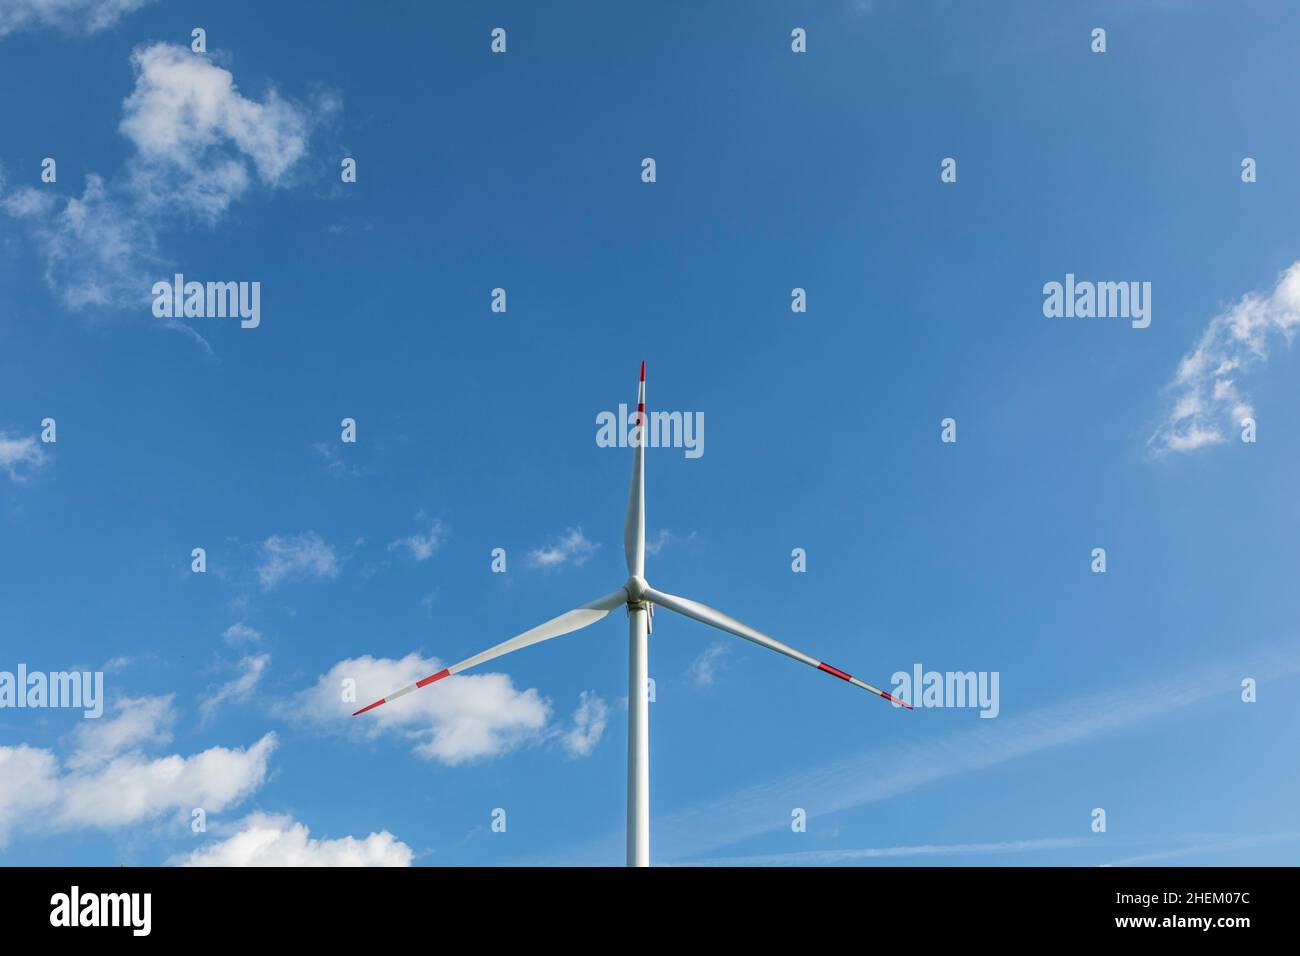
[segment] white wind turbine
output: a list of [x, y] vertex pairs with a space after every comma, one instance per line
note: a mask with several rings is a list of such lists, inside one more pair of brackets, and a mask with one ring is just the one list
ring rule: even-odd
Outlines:
[[530, 645], [576, 631], [602, 619], [617, 607], [626, 605], [629, 621], [627, 866], [649, 866], [649, 780], [647, 636], [650, 629], [651, 606], [660, 606], [780, 653], [910, 709], [911, 705], [826, 663], [793, 648], [703, 604], [653, 589], [644, 576], [645, 536], [644, 455], [646, 424], [645, 397], [645, 365], [642, 361], [633, 444], [633, 467], [624, 532], [628, 579], [618, 590], [559, 616], [373, 702], [352, 715], [356, 716], [425, 686]]

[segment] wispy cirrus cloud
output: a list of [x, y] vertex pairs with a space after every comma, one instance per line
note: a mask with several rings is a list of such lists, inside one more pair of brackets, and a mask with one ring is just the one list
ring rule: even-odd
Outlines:
[[1213, 318], [1193, 349], [1182, 357], [1172, 380], [1165, 387], [1170, 396], [1168, 411], [1146, 445], [1156, 458], [1172, 453], [1189, 452], [1226, 441], [1226, 434], [1242, 427], [1242, 419], [1255, 416], [1253, 407], [1241, 381], [1268, 362], [1270, 347], [1278, 339], [1289, 347], [1300, 324], [1300, 260], [1285, 270], [1269, 294], [1250, 293]]
[[201, 701], [199, 709], [203, 721], [209, 720], [218, 707], [224, 704], [242, 701], [249, 698], [260, 682], [270, 662], [270, 654], [264, 653], [244, 656], [238, 663], [239, 674], [231, 680], [221, 685]]
[[[879, 860], [939, 858], [970, 856], [1030, 854], [1041, 852], [1087, 848], [1096, 854], [1104, 845], [1094, 835], [1086, 837], [1052, 837], [970, 843], [905, 845], [879, 848], [817, 850], [692, 860], [690, 866], [817, 866], [860, 865]], [[1104, 846], [1110, 849], [1117, 844], [1163, 844], [1166, 848], [1129, 856], [1103, 866], [1128, 866], [1164, 862], [1177, 859], [1200, 858], [1241, 849], [1277, 845], [1300, 841], [1300, 831], [1207, 839], [1192, 835], [1173, 836], [1154, 834], [1147, 837], [1137, 835], [1124, 838], [1107, 837]], [[1171, 842], [1181, 844], [1170, 849]]]
[[[1241, 672], [1251, 672], [1273, 678], [1300, 674], [1300, 644], [1272, 649], [1248, 664], [1242, 661], [1196, 671], [1144, 686], [1103, 692], [1016, 717], [988, 722], [999, 726], [977, 728], [909, 748], [890, 747], [742, 790], [707, 805], [671, 815], [661, 830], [670, 833], [664, 850], [684, 856], [709, 846], [718, 846], [770, 830], [788, 815], [788, 806], [807, 806], [812, 817], [888, 799], [941, 780], [1110, 733], [1148, 721], [1218, 695], [1236, 693]], [[876, 768], [890, 766], [889, 774], [878, 774]]]
[[149, 744], [167, 744], [172, 738], [170, 728], [174, 722], [173, 695], [121, 699], [113, 707], [113, 717], [82, 723], [74, 734], [75, 748], [66, 761], [69, 767], [82, 768], [104, 763], [119, 754]]
[[655, 555], [661, 552], [673, 539], [673, 535], [669, 529], [659, 529], [657, 533], [649, 537], [645, 542], [645, 552], [650, 555]]
[[687, 676], [692, 685], [698, 688], [709, 687], [715, 684], [719, 673], [725, 663], [725, 658], [730, 649], [730, 645], [720, 642], [712, 644], [699, 654], [688, 668]]
[[12, 481], [20, 483], [29, 479], [33, 473], [47, 463], [49, 457], [34, 436], [17, 436], [0, 432], [0, 470], [4, 470]]
[[429, 520], [421, 513], [416, 518], [426, 522], [425, 527], [405, 537], [397, 539], [389, 544], [388, 550], [403, 549], [416, 561], [426, 561], [434, 554], [446, 539], [447, 529], [442, 521], [438, 519]]
[[594, 692], [585, 690], [580, 693], [579, 707], [574, 712], [571, 727], [560, 735], [561, 744], [572, 756], [587, 756], [591, 754], [602, 737], [607, 724], [609, 710], [606, 701]]
[[[130, 57], [136, 85], [124, 102], [119, 130], [134, 148], [122, 175], [112, 179], [90, 172], [81, 195], [64, 199], [52, 186], [23, 186], [0, 194], [0, 210], [24, 224], [44, 263], [45, 282], [70, 311], [133, 310], [148, 318], [152, 284], [171, 268], [159, 251], [163, 235], [195, 223], [213, 227], [257, 186], [269, 191], [287, 185], [306, 155], [314, 124], [338, 108], [336, 99], [329, 96], [310, 106], [290, 101], [271, 88], [260, 99], [243, 95], [231, 72], [218, 64], [214, 56], [196, 54], [180, 44], [156, 43], [137, 48]], [[207, 342], [190, 325], [169, 318], [155, 322], [185, 333], [208, 349]]]
[[156, 1], [152, 0], [0, 0], [0, 39], [17, 32], [51, 28], [70, 33], [96, 33], [115, 25], [120, 18]]
[[663, 528], [647, 538], [645, 546], [648, 555], [657, 555], [670, 546], [693, 542], [697, 536], [696, 532], [692, 531], [684, 536], [669, 529]]
[[1104, 865], [1111, 866], [1128, 866], [1161, 863], [1171, 860], [1192, 857], [1205, 857], [1210, 855], [1263, 846], [1270, 846], [1300, 841], [1300, 832], [1284, 832], [1278, 833], [1220, 838], [1202, 841], [1191, 845], [1130, 856]]
[[0, 209], [24, 223], [44, 262], [45, 281], [69, 310], [78, 311], [93, 307], [138, 307], [144, 315], [149, 303], [152, 277], [161, 267], [162, 260], [157, 251], [157, 232], [153, 223], [135, 216], [129, 199], [111, 190], [100, 175], [88, 174], [82, 194], [68, 199], [26, 186], [0, 198]]
[[312, 578], [336, 578], [339, 571], [339, 560], [335, 549], [313, 530], [297, 535], [273, 535], [260, 544], [260, 562], [257, 568], [257, 575], [263, 589], [269, 592], [288, 580]]
[[313, 450], [322, 458], [329, 473], [339, 478], [356, 478], [364, 476], [371, 472], [368, 468], [345, 461], [340, 451], [337, 443], [317, 442], [312, 445]]
[[222, 634], [223, 639], [228, 645], [235, 646], [259, 643], [262, 639], [262, 633], [244, 623], [240, 622], [229, 626]]
[[1098, 841], [1082, 837], [1050, 837], [1020, 840], [954, 844], [931, 844], [855, 849], [802, 851], [798, 852], [693, 860], [690, 865], [707, 866], [827, 866], [860, 864], [875, 860], [886, 859], [1015, 854], [1083, 847]]
[[[656, 855], [663, 861], [689, 861], [706, 852], [786, 826], [791, 806], [804, 806], [812, 818], [892, 798], [946, 780], [1028, 756], [1124, 730], [1218, 696], [1238, 693], [1241, 673], [1258, 674], [1261, 682], [1300, 675], [1300, 644], [1290, 643], [1263, 649], [1251, 657], [1183, 673], [1163, 681], [1097, 693], [1015, 717], [1003, 717], [968, 730], [915, 745], [883, 747], [714, 797], [701, 804], [656, 816]], [[604, 841], [570, 852], [567, 863], [608, 861], [618, 857], [623, 839], [613, 834]]]
[[568, 528], [554, 543], [528, 552], [527, 561], [530, 567], [543, 569], [560, 567], [566, 564], [581, 566], [598, 550], [599, 544], [589, 541], [579, 527]]

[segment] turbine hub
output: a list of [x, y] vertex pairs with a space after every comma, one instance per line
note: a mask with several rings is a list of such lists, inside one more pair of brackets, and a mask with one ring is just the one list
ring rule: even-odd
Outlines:
[[647, 580], [641, 576], [633, 575], [628, 578], [624, 586], [629, 596], [629, 603], [639, 603], [644, 600], [644, 595], [646, 590], [649, 586]]

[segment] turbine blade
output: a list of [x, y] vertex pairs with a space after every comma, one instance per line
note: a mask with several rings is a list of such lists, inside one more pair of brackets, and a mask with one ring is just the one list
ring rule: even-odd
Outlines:
[[908, 709], [913, 709], [911, 705], [872, 685], [853, 677], [849, 674], [766, 635], [721, 612], [695, 601], [669, 594], [650, 588], [645, 588], [645, 598], [654, 604], [730, 633], [777, 652], [839, 678]]
[[621, 589], [561, 615], [423, 679], [393, 692], [355, 712], [354, 717], [442, 679], [522, 648], [584, 628], [604, 618], [613, 609], [627, 603], [628, 595], [625, 589]]
[[644, 450], [647, 426], [645, 404], [645, 362], [641, 361], [641, 368], [633, 446], [633, 467], [625, 523], [625, 554], [628, 571], [630, 576], [644, 576], [645, 527], [644, 472]]

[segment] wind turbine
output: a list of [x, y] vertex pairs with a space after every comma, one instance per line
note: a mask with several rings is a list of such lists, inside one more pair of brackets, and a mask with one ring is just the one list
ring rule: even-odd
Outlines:
[[627, 866], [649, 866], [648, 641], [652, 606], [662, 607], [790, 657], [911, 710], [911, 705], [841, 670], [789, 646], [703, 604], [651, 588], [644, 575], [645, 536], [644, 450], [647, 421], [645, 406], [645, 361], [641, 363], [636, 420], [633, 435], [633, 469], [624, 528], [625, 555], [629, 576], [625, 584], [613, 592], [559, 616], [414, 683], [401, 688], [355, 712], [354, 717], [431, 684], [530, 645], [571, 633], [601, 620], [617, 607], [625, 606], [629, 617]]

